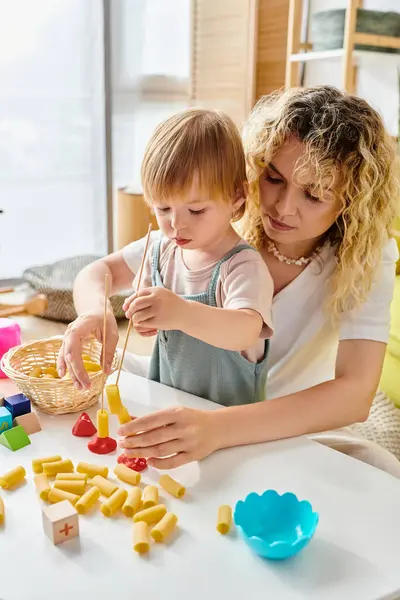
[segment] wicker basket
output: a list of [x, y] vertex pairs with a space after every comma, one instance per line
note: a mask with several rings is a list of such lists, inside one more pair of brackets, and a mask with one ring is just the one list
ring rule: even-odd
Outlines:
[[[90, 389], [81, 391], [76, 390], [71, 380], [33, 378], [28, 375], [34, 366], [47, 367], [55, 365], [63, 337], [58, 336], [42, 340], [23, 344], [8, 351], [3, 357], [1, 367], [4, 372], [32, 402], [37, 409], [49, 414], [61, 414], [79, 412], [96, 404], [101, 393], [103, 377], [102, 371], [88, 373], [92, 384]], [[83, 353], [88, 355], [93, 362], [100, 364], [102, 345], [94, 339], [88, 339], [83, 345]], [[118, 368], [118, 355], [115, 354], [112, 365], [112, 372]]]

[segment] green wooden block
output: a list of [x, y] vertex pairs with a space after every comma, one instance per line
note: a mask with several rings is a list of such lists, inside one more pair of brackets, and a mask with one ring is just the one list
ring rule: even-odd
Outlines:
[[13, 451], [18, 450], [30, 444], [31, 442], [23, 427], [21, 426], [17, 426], [5, 431], [5, 432], [0, 435], [0, 443], [9, 449]]

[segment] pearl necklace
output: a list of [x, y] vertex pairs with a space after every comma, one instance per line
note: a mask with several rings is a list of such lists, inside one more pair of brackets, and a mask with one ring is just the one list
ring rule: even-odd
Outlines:
[[273, 254], [279, 261], [289, 265], [305, 266], [309, 264], [316, 258], [320, 251], [322, 245], [318, 246], [316, 250], [308, 257], [291, 258], [284, 255], [280, 253], [275, 244], [272, 240], [268, 240], [267, 245], [267, 251]]

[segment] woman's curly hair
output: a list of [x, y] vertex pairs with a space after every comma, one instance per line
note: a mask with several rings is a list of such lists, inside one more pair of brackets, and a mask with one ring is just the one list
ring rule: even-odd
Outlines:
[[262, 98], [254, 108], [244, 129], [244, 142], [248, 165], [249, 191], [248, 206], [243, 222], [243, 232], [248, 241], [259, 249], [264, 246], [266, 238], [260, 215], [258, 188], [260, 175], [275, 154], [292, 135], [304, 144], [305, 151], [295, 168], [296, 181], [301, 183], [305, 172], [313, 174], [313, 190], [321, 195], [329, 189], [340, 199], [342, 210], [335, 223], [327, 233], [327, 237], [336, 250], [336, 267], [331, 280], [330, 308], [333, 316], [356, 307], [365, 301], [372, 285], [374, 276], [380, 262], [383, 248], [389, 237], [394, 218], [399, 215], [399, 184], [395, 145], [385, 128], [381, 117], [366, 101], [330, 86], [320, 86], [311, 88], [296, 88]]

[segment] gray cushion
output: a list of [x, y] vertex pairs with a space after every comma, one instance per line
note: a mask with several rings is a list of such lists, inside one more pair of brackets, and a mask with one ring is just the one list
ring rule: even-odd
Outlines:
[[[65, 322], [72, 322], [77, 316], [73, 302], [73, 285], [77, 275], [83, 268], [101, 257], [92, 255], [78, 256], [58, 261], [52, 264], [32, 267], [27, 269], [23, 274], [24, 279], [36, 290], [41, 293], [45, 294], [48, 300], [48, 310], [40, 316], [47, 319]], [[124, 298], [130, 293], [130, 289], [110, 298], [111, 304], [115, 315], [117, 319], [125, 318], [122, 309]]]

